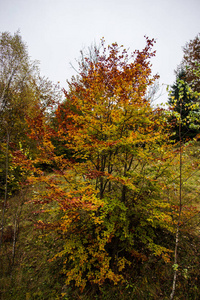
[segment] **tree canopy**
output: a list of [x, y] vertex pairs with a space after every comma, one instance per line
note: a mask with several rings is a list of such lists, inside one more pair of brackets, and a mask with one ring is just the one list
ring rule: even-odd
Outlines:
[[[156, 54], [152, 49], [154, 41], [147, 38], [146, 47], [141, 51], [136, 51], [129, 56], [126, 50], [114, 43], [107, 48], [103, 45], [102, 53], [98, 53], [95, 61], [85, 58], [88, 67], [85, 73], [85, 68], [81, 69], [78, 77], [69, 82], [69, 90], [65, 92], [66, 100], [57, 107], [55, 127], [51, 129], [45, 120], [45, 115], [41, 114], [39, 118], [29, 119], [32, 130], [31, 137], [37, 141], [40, 150], [36, 162], [53, 164], [56, 176], [52, 178], [48, 176], [36, 177], [30, 177], [30, 182], [41, 181], [50, 187], [37, 202], [42, 204], [56, 202], [62, 212], [62, 217], [57, 224], [38, 224], [47, 228], [51, 226], [58, 227], [67, 238], [64, 243], [63, 250], [55, 256], [63, 256], [66, 264], [64, 268], [68, 285], [71, 281], [83, 289], [88, 283], [100, 285], [107, 280], [115, 283], [125, 280], [123, 270], [132, 265], [135, 256], [145, 260], [148, 252], [167, 260], [169, 250], [164, 243], [154, 241], [153, 232], [158, 228], [171, 230], [170, 215], [167, 209], [168, 205], [165, 197], [161, 202], [162, 184], [161, 176], [165, 173], [166, 166], [171, 158], [168, 132], [167, 122], [162, 111], [153, 109], [146, 97], [147, 88], [153, 84], [157, 76], [151, 77], [150, 58]], [[71, 149], [72, 157], [68, 159], [56, 154], [52, 139], [57, 138], [66, 149]], [[62, 177], [67, 185], [61, 185]], [[35, 173], [40, 174], [36, 166]], [[163, 151], [167, 146], [168, 152]], [[21, 156], [15, 159], [22, 160]], [[159, 209], [163, 212], [158, 213]]]
[[185, 71], [185, 79], [187, 83], [191, 86], [194, 91], [200, 92], [200, 78], [199, 74], [200, 64], [200, 34], [197, 34], [197, 35], [194, 39], [189, 41], [183, 48], [183, 52], [184, 54], [182, 62], [182, 66], [184, 67]]
[[176, 72], [176, 79], [175, 83], [171, 86], [171, 90], [169, 96], [168, 102], [170, 105], [171, 109], [175, 112], [174, 117], [170, 118], [175, 135], [174, 136], [175, 140], [179, 140], [179, 120], [181, 121], [182, 133], [182, 138], [185, 140], [193, 139], [199, 134], [200, 130], [199, 128], [200, 124], [199, 122], [200, 118], [200, 104], [199, 89], [200, 81], [199, 83], [200, 73], [200, 46], [199, 33], [194, 39], [189, 41], [183, 48], [183, 58], [181, 63], [178, 67]]

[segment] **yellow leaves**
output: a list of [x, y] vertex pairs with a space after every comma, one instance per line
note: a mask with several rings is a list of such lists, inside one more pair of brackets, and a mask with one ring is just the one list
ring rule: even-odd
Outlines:
[[45, 138], [43, 141], [43, 147], [45, 152], [53, 152], [55, 148], [52, 143], [49, 139]]
[[119, 272], [121, 272], [124, 268], [125, 270], [126, 265], [129, 265], [130, 267], [131, 263], [131, 262], [126, 259], [125, 257], [120, 257], [122, 258], [118, 258], [117, 265]]
[[162, 256], [162, 258], [163, 258], [165, 262], [170, 262], [170, 257], [168, 253], [172, 253], [174, 251], [169, 249], [168, 249], [165, 247], [158, 245], [154, 243], [149, 243], [149, 246], [148, 246], [151, 251], [153, 251], [154, 255], [157, 256]]
[[[123, 274], [126, 267], [131, 265], [132, 259], [136, 258], [145, 261], [144, 251], [149, 249], [156, 255], [163, 255], [167, 250], [153, 243], [154, 230], [158, 228], [170, 229], [171, 223], [168, 205], [165, 200], [161, 200], [162, 190], [159, 185], [157, 179], [166, 167], [166, 160], [170, 158], [167, 153], [166, 146], [161, 146], [168, 137], [164, 134], [165, 126], [162, 115], [153, 110], [144, 96], [147, 88], [153, 81], [149, 77], [151, 72], [148, 61], [153, 54], [149, 53], [152, 42], [148, 40], [148, 44], [142, 53], [137, 52], [135, 61], [129, 64], [128, 58], [122, 62], [114, 45], [108, 57], [104, 56], [96, 63], [88, 61], [88, 72], [82, 72], [79, 79], [72, 80], [69, 92], [65, 92], [67, 100], [58, 109], [56, 113], [57, 128], [53, 131], [48, 127], [42, 114], [33, 123], [33, 134], [41, 154], [35, 159], [34, 164], [52, 164], [54, 173], [46, 176], [46, 174], [38, 178], [45, 187], [40, 195], [42, 204], [53, 204], [52, 213], [58, 213], [59, 220], [57, 226], [63, 236], [63, 248], [55, 257], [63, 257], [65, 264], [63, 270], [66, 276], [66, 284], [73, 282], [83, 290], [88, 283], [102, 284], [107, 280], [115, 284], [123, 280]], [[56, 155], [56, 148], [51, 140], [62, 143], [64, 150], [70, 150], [69, 159], [64, 159], [65, 154]], [[141, 254], [136, 250], [132, 250], [134, 243], [142, 247]], [[44, 134], [37, 139], [37, 134]]]
[[72, 216], [70, 215], [65, 214], [62, 218], [62, 221], [60, 227], [63, 233], [67, 232], [71, 225], [73, 221], [74, 221]]
[[[163, 259], [165, 263], [170, 263], [171, 262], [171, 258], [169, 254], [168, 253], [164, 253], [163, 251], [162, 255], [162, 259]], [[170, 252], [172, 252], [171, 250]]]
[[137, 136], [136, 132], [132, 131], [132, 133], [131, 131], [128, 137], [127, 137], [125, 141], [127, 143], [125, 144], [129, 144], [132, 145], [137, 143], [138, 141], [138, 134]]

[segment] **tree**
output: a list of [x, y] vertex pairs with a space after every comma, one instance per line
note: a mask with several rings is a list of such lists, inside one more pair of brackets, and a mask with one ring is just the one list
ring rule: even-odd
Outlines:
[[[184, 140], [194, 138], [199, 132], [200, 103], [199, 98], [199, 88], [200, 84], [199, 80], [200, 68], [200, 44], [199, 33], [194, 39], [187, 43], [183, 48], [184, 55], [181, 63], [176, 72], [176, 81], [171, 88], [170, 95], [168, 102], [172, 110], [180, 115], [182, 120], [182, 137]], [[175, 132], [175, 139], [179, 141], [179, 124], [174, 123], [177, 117], [170, 119], [173, 124], [173, 129]]]
[[[23, 148], [30, 156], [35, 155], [36, 146], [34, 147], [33, 141], [30, 140], [27, 135], [29, 129], [25, 118], [37, 116], [37, 107], [39, 106], [48, 115], [49, 106], [54, 106], [59, 96], [59, 89], [51, 82], [47, 79], [40, 76], [39, 69], [36, 62], [32, 62], [29, 58], [27, 48], [18, 31], [13, 36], [7, 32], [3, 32], [0, 36], [0, 192], [2, 212], [1, 223], [0, 246], [2, 246], [5, 226], [8, 226], [8, 220], [6, 223], [6, 213], [9, 196], [18, 191], [22, 195], [23, 184], [26, 178], [26, 172], [22, 172], [19, 168], [14, 168], [12, 162], [12, 152]], [[23, 201], [19, 200], [16, 210], [13, 217], [13, 254], [12, 265], [14, 262], [14, 258], [16, 239], [16, 229], [19, 224], [19, 217]], [[25, 199], [21, 195], [19, 199]]]
[[[29, 82], [32, 68], [29, 62], [28, 55], [25, 44], [23, 42], [18, 32], [13, 37], [7, 32], [1, 34], [0, 39], [0, 123], [1, 127], [0, 131], [1, 145], [1, 184], [2, 184], [1, 188], [4, 189], [4, 197], [2, 213], [1, 236], [0, 244], [2, 244], [2, 240], [4, 227], [4, 218], [7, 202], [9, 179], [9, 163], [10, 155], [9, 153], [10, 143], [16, 141], [16, 136], [22, 132], [21, 127], [25, 127], [22, 123], [24, 119], [21, 114], [23, 109], [24, 114], [27, 107], [28, 102], [24, 93], [27, 88], [27, 82]], [[19, 103], [19, 97], [21, 101]], [[5, 160], [5, 166], [3, 165]]]
[[[13, 36], [7, 32], [3, 32], [0, 37], [0, 136], [2, 160], [4, 161], [5, 145], [8, 141], [9, 148], [18, 149], [22, 147], [28, 148], [28, 151], [33, 151], [33, 144], [29, 144], [30, 142], [26, 134], [29, 129], [25, 120], [28, 116], [32, 116], [37, 115], [37, 109], [40, 105], [48, 115], [47, 106], [54, 106], [60, 97], [61, 94], [58, 86], [54, 85], [51, 81], [43, 77], [41, 77], [37, 63], [29, 59], [27, 48], [18, 31]], [[6, 182], [3, 179], [5, 174], [2, 174], [1, 179], [4, 184]]]
[[[170, 122], [172, 122], [172, 128], [175, 132], [175, 135], [172, 137], [177, 141], [179, 141], [179, 119], [181, 118], [182, 125], [181, 132], [183, 140], [187, 140], [196, 137], [199, 132], [199, 125], [200, 125], [198, 116], [199, 114], [198, 98], [191, 89], [186, 81], [186, 71], [183, 69], [177, 74], [176, 81], [172, 87], [170, 93], [168, 102], [171, 108], [175, 114], [170, 118]], [[177, 117], [176, 113], [180, 115]]]
[[185, 79], [187, 83], [191, 86], [194, 91], [200, 92], [199, 70], [200, 64], [200, 34], [198, 34], [194, 39], [187, 43], [186, 44], [183, 48], [184, 55], [183, 57], [182, 64], [180, 64], [184, 67], [185, 71]]
[[1, 57], [0, 62], [0, 68], [1, 72], [0, 75], [1, 81], [0, 79], [1, 85], [1, 99], [0, 106], [2, 113], [3, 109], [9, 105], [9, 92], [11, 88], [16, 91], [22, 86], [25, 81], [24, 79], [29, 75], [30, 70], [30, 66], [28, 58], [27, 50], [25, 45], [23, 42], [18, 32], [13, 37], [7, 32], [1, 33], [0, 48]]
[[[83, 289], [86, 285], [91, 284], [99, 286], [108, 280], [114, 284], [125, 280], [125, 268], [129, 269], [131, 274], [136, 260], [145, 261], [150, 255], [159, 257], [165, 261], [169, 261], [170, 248], [162, 239], [156, 240], [156, 231], [173, 231], [171, 220], [170, 204], [163, 196], [162, 188], [167, 181], [167, 169], [174, 155], [170, 145], [166, 118], [163, 110], [154, 110], [146, 96], [146, 89], [153, 84], [157, 76], [151, 78], [151, 71], [150, 58], [156, 54], [151, 50], [155, 40], [148, 40], [145, 49], [128, 55], [127, 51], [115, 43], [107, 48], [102, 41], [102, 52], [97, 54], [97, 58], [94, 62], [85, 58], [88, 68], [80, 70], [78, 78], [73, 78], [69, 85], [69, 90], [65, 91], [66, 101], [58, 106], [56, 113], [56, 127], [52, 128], [42, 110], [37, 117], [28, 119], [31, 130], [30, 138], [37, 140], [38, 154], [35, 160], [30, 160], [23, 151], [15, 153], [15, 163], [22, 165], [32, 173], [29, 179], [31, 185], [37, 182], [42, 183], [44, 188], [41, 194], [34, 197], [34, 203], [40, 204], [53, 214], [58, 214], [58, 219], [54, 224], [40, 220], [37, 224], [39, 228], [55, 229], [62, 233], [63, 241], [63, 250], [54, 257], [63, 257], [64, 261], [63, 271], [66, 275], [66, 284], [73, 283]], [[73, 158], [67, 158], [62, 155], [57, 155], [52, 140], [56, 137], [73, 154]], [[38, 166], [43, 162], [54, 165], [54, 175], [44, 174]]]

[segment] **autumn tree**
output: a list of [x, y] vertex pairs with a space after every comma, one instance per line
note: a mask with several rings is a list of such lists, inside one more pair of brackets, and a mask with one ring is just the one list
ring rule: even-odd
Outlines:
[[[171, 220], [170, 204], [163, 195], [162, 188], [167, 181], [167, 169], [172, 159], [173, 151], [170, 147], [169, 134], [167, 127], [167, 120], [162, 110], [154, 110], [146, 96], [147, 88], [153, 84], [157, 76], [152, 77], [150, 59], [155, 53], [152, 49], [154, 41], [147, 38], [146, 46], [142, 51], [138, 50], [130, 54], [124, 49], [115, 43], [106, 48], [104, 41], [95, 61], [85, 58], [88, 67], [86, 73], [84, 68], [80, 68], [79, 76], [69, 81], [69, 90], [65, 91], [66, 101], [60, 104], [56, 112], [56, 120], [54, 128], [47, 122], [45, 114], [41, 111], [37, 118], [29, 118], [30, 137], [36, 141], [39, 150], [36, 160], [30, 160], [23, 151], [15, 153], [15, 164], [21, 164], [33, 174], [29, 177], [30, 184], [42, 183], [44, 188], [41, 194], [34, 196], [34, 203], [40, 204], [55, 216], [56, 212], [59, 216], [55, 223], [41, 221], [37, 223], [38, 228], [56, 228], [63, 238], [63, 250], [54, 257], [63, 257], [64, 263], [63, 271], [66, 275], [66, 285], [72, 282], [83, 289], [86, 285], [91, 284], [99, 286], [108, 280], [114, 284], [124, 280], [127, 269], [132, 270], [136, 260], [146, 261], [150, 254], [168, 262], [170, 250], [162, 239], [155, 239], [156, 231], [173, 231]], [[52, 142], [53, 138], [58, 138], [62, 146], [70, 150], [73, 156], [69, 159], [63, 155], [57, 155], [55, 147]], [[44, 162], [54, 166], [54, 175], [44, 173], [37, 167]]]
[[199, 72], [200, 62], [200, 34], [197, 34], [197, 35], [194, 39], [189, 41], [183, 48], [184, 55], [183, 58], [181, 66], [184, 67], [185, 71], [185, 79], [187, 83], [191, 86], [194, 91], [200, 92]]
[[[16, 229], [19, 225], [21, 207], [24, 202], [22, 192], [23, 182], [26, 178], [26, 174], [19, 167], [15, 168], [12, 163], [12, 152], [22, 149], [30, 156], [36, 155], [36, 147], [33, 142], [28, 138], [27, 134], [29, 129], [26, 120], [29, 117], [36, 117], [38, 113], [38, 106], [48, 115], [50, 106], [54, 106], [59, 96], [59, 90], [51, 81], [41, 76], [36, 62], [30, 60], [27, 48], [21, 37], [19, 31], [13, 35], [7, 32], [3, 32], [0, 36], [0, 186], [1, 208], [0, 246], [1, 247], [3, 242], [5, 229], [9, 226], [12, 226], [13, 238], [13, 257], [10, 261], [14, 262], [14, 258], [16, 238]], [[13, 208], [13, 215], [10, 222], [6, 217], [7, 210], [8, 205], [8, 201], [11, 195], [20, 191], [19, 198]]]
[[[29, 148], [29, 151], [33, 150], [33, 144], [30, 145], [26, 134], [28, 129], [25, 119], [29, 116], [37, 115], [37, 109], [39, 106], [48, 113], [50, 105], [55, 105], [56, 101], [60, 100], [59, 88], [49, 80], [41, 76], [39, 70], [37, 63], [35, 61], [31, 61], [28, 55], [26, 44], [23, 42], [19, 32], [15, 33], [13, 36], [7, 32], [3, 32], [0, 37], [0, 116], [0, 136], [2, 155], [3, 156], [5, 145], [8, 141], [9, 145], [17, 149], [21, 147]], [[3, 177], [2, 180], [4, 182]]]

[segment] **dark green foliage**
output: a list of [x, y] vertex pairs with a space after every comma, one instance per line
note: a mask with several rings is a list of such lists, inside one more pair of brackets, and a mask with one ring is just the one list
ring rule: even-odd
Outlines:
[[[191, 106], [197, 102], [197, 100], [188, 89], [188, 85], [185, 80], [186, 73], [182, 68], [177, 75], [176, 80], [174, 84], [171, 89], [170, 97], [168, 101], [170, 107], [174, 112], [179, 114], [181, 119], [181, 138], [185, 141], [189, 139], [193, 139], [196, 135], [200, 133], [200, 129], [198, 127], [200, 124], [198, 121], [193, 122], [192, 118], [192, 114], [198, 114], [198, 110], [194, 110]], [[179, 142], [179, 122], [177, 116], [170, 117], [170, 121], [172, 125], [172, 129], [174, 132], [173, 139]]]

